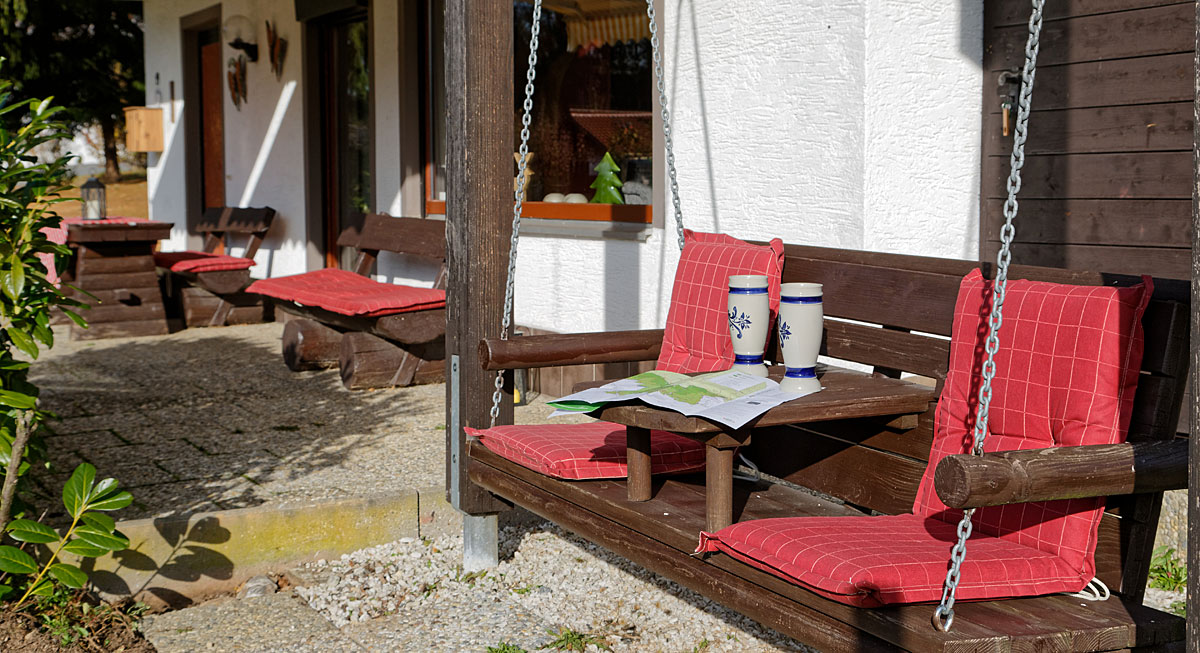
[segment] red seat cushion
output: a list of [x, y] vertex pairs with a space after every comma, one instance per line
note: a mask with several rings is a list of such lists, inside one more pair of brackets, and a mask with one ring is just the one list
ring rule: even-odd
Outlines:
[[254, 259], [214, 254], [196, 251], [183, 251], [181, 252], [159, 252], [154, 254], [154, 260], [156, 265], [174, 272], [187, 272], [194, 273], [251, 269], [255, 264]]
[[250, 285], [247, 291], [307, 306], [317, 307], [344, 315], [373, 317], [413, 311], [445, 307], [445, 291], [440, 289], [422, 288], [404, 285], [382, 283], [346, 270], [327, 268], [297, 275], [259, 280]]
[[[701, 550], [718, 550], [769, 573], [804, 586], [832, 600], [863, 607], [874, 607], [886, 604], [937, 601], [941, 596], [951, 547], [956, 541], [956, 525], [937, 519], [908, 515], [867, 517], [825, 517], [766, 519], [738, 523], [720, 531], [715, 541], [705, 537]], [[1002, 596], [1035, 595], [1083, 588], [1076, 571], [1058, 556], [1005, 539], [977, 533], [969, 541], [957, 597], [966, 600]]]
[[781, 239], [774, 239], [766, 246], [752, 245], [722, 234], [697, 233], [685, 229], [685, 244], [676, 273], [657, 369], [685, 373], [706, 372], [729, 369], [733, 365], [734, 355], [728, 324], [727, 304], [729, 276], [740, 274], [759, 274], [768, 276], [769, 304], [773, 321], [779, 305], [780, 285], [784, 253]]
[[[488, 429], [465, 428], [467, 433], [480, 438], [481, 443], [496, 454], [543, 474], [558, 478], [574, 480], [627, 477], [625, 426], [607, 422], [594, 422], [582, 424], [555, 424], [499, 426]], [[705, 460], [704, 444], [667, 432], [655, 430], [651, 434], [651, 471], [656, 474], [684, 472], [703, 469]]]
[[[858, 604], [937, 600], [946, 570], [949, 547], [961, 511], [948, 509], [937, 497], [932, 478], [938, 462], [947, 454], [969, 453], [991, 301], [991, 284], [976, 270], [963, 279], [955, 307], [949, 371], [935, 414], [935, 434], [929, 462], [918, 491], [912, 516], [766, 520], [730, 526], [705, 545], [747, 559], [756, 559], [782, 577], [796, 580], [839, 601]], [[1128, 288], [1065, 285], [1018, 280], [1008, 283], [985, 450], [996, 451], [1123, 442], [1128, 428], [1142, 354], [1142, 318], [1153, 288], [1148, 278], [1144, 283]], [[1094, 577], [1096, 537], [1104, 506], [1102, 497], [983, 508], [974, 513], [975, 538], [982, 543], [968, 545], [967, 560], [979, 563], [963, 569], [962, 598], [996, 598], [1079, 590]], [[829, 567], [830, 549], [821, 538], [834, 542], [840, 555], [856, 563]], [[752, 527], [776, 534], [768, 547], [751, 535]], [[1018, 565], [1004, 557], [1015, 551], [1030, 563]], [[892, 544], [910, 537], [914, 548], [901, 551]], [[927, 576], [935, 570], [942, 576], [932, 586]], [[787, 544], [788, 533], [797, 535], [798, 543]]]

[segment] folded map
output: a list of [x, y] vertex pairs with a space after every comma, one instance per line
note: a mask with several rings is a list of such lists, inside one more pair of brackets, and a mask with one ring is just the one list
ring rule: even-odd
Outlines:
[[737, 371], [723, 371], [692, 375], [663, 371], [650, 371], [566, 396], [548, 403], [557, 410], [550, 416], [591, 412], [608, 403], [636, 399], [655, 406], [675, 411], [685, 415], [703, 417], [737, 429], [775, 406], [811, 393], [789, 393], [781, 391], [778, 382]]

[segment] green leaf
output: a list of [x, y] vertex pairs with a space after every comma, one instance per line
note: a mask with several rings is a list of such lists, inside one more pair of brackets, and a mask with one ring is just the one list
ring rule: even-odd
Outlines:
[[119, 534], [107, 532], [88, 525], [77, 527], [75, 534], [81, 539], [91, 545], [111, 551], [124, 550], [129, 546], [129, 540], [124, 536]]
[[103, 513], [87, 512], [80, 517], [84, 523], [95, 528], [111, 534], [116, 529], [116, 521], [111, 517]]
[[85, 557], [100, 557], [111, 552], [107, 549], [97, 547], [81, 539], [73, 539], [65, 545], [62, 550], [66, 552]]
[[18, 258], [14, 256], [10, 261], [11, 269], [9, 274], [12, 287], [14, 294], [14, 299], [19, 298], [24, 290], [25, 284], [25, 274], [24, 263]]
[[63, 313], [77, 325], [82, 328], [87, 328], [88, 324], [84, 318], [69, 309], [61, 308], [60, 309]]
[[0, 405], [7, 406], [21, 410], [26, 410], [33, 409], [36, 405], [36, 398], [28, 395], [8, 390], [0, 390]]
[[95, 468], [87, 463], [81, 463], [74, 471], [63, 488], [63, 500], [64, 506], [73, 519], [78, 519], [85, 509], [88, 498], [93, 489], [96, 472]]
[[122, 491], [110, 496], [95, 500], [87, 505], [87, 508], [93, 510], [108, 511], [117, 510], [125, 507], [132, 503], [133, 497], [128, 491]]
[[10, 585], [6, 585], [0, 584], [0, 599], [1, 599], [11, 593], [13, 589]]
[[38, 568], [34, 559], [28, 554], [12, 546], [4, 545], [0, 547], [0, 570], [7, 573], [28, 574], [36, 573]]
[[0, 360], [0, 370], [18, 371], [30, 368], [30, 363], [13, 359], [7, 360]]
[[102, 498], [116, 490], [118, 483], [116, 479], [112, 478], [106, 478], [97, 483], [87, 499], [90, 502]]
[[14, 327], [11, 327], [6, 330], [7, 334], [17, 348], [36, 359], [39, 353], [37, 346], [31, 337], [23, 331]]
[[56, 542], [60, 539], [57, 533], [50, 527], [35, 521], [24, 519], [16, 519], [9, 523], [6, 528], [12, 538], [22, 542], [37, 543], [47, 543]]
[[79, 589], [85, 586], [88, 580], [87, 575], [78, 567], [64, 563], [55, 563], [48, 568], [47, 573], [55, 579], [70, 588], [75, 589]]
[[53, 595], [53, 586], [51, 580], [43, 577], [29, 592], [30, 595], [35, 596], [48, 597]]

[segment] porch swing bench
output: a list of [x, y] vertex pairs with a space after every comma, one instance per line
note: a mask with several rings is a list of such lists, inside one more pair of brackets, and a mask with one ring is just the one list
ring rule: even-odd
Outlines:
[[[978, 263], [974, 262], [786, 245], [782, 280], [823, 283], [826, 321], [822, 354], [872, 367], [875, 376], [917, 375], [929, 384], [920, 407], [914, 407], [912, 391], [890, 397], [865, 389], [860, 402], [876, 404], [859, 412], [831, 413], [812, 423], [771, 425], [753, 422], [741, 431], [726, 431], [703, 420], [668, 419], [660, 426], [705, 443], [710, 454], [706, 472], [668, 476], [636, 475], [631, 453], [629, 479], [566, 481], [546, 476], [498, 455], [473, 438], [466, 441], [467, 479], [514, 505], [519, 505], [629, 559], [775, 629], [822, 650], [1008, 651], [1013, 650], [1087, 651], [1177, 649], [1183, 645], [1184, 620], [1142, 605], [1163, 490], [1186, 488], [1186, 441], [1175, 438], [1187, 369], [1189, 293], [1187, 282], [1158, 279], [1142, 319], [1145, 343], [1127, 443], [944, 457], [934, 476], [938, 496], [950, 509], [1108, 496], [1095, 547], [1095, 577], [1114, 591], [1107, 602], [1057, 594], [1012, 599], [959, 602], [954, 627], [947, 633], [931, 627], [929, 603], [862, 608], [835, 601], [730, 555], [696, 556], [698, 532], [722, 527], [722, 510], [734, 524], [772, 518], [896, 515], [911, 512], [934, 441], [934, 405], [950, 369], [952, 324], [960, 282]], [[654, 360], [662, 330], [489, 339], [480, 343], [480, 362], [489, 370]], [[1135, 277], [1013, 265], [1013, 278], [1086, 286], [1134, 285]], [[770, 481], [729, 481], [711, 453], [738, 445]], [[595, 416], [619, 424], [644, 407], [615, 404]], [[943, 556], [953, 543], [953, 523], [949, 525]]]

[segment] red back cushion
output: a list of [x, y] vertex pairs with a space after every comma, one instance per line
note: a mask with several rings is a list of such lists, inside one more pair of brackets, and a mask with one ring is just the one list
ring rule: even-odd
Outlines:
[[[997, 451], [1124, 442], [1128, 428], [1143, 350], [1142, 316], [1153, 291], [1150, 278], [1133, 287], [1077, 286], [1011, 279], [1004, 301], [985, 451]], [[935, 435], [928, 466], [921, 482], [913, 513], [956, 523], [962, 512], [948, 509], [938, 498], [933, 486], [934, 469], [945, 455], [970, 452], [992, 299], [992, 285], [977, 269], [963, 278], [957, 300], [952, 331], [950, 367], [935, 414]], [[975, 530], [1059, 556], [1089, 579], [1095, 574], [1093, 557], [1104, 500], [1090, 498], [983, 508], [974, 513]]]
[[784, 253], [782, 240], [775, 238], [766, 246], [753, 245], [723, 234], [698, 233], [685, 229], [685, 244], [676, 273], [661, 352], [656, 365], [657, 369], [685, 373], [709, 372], [728, 369], [733, 365], [734, 357], [728, 322], [727, 305], [729, 276], [741, 274], [759, 274], [768, 276], [769, 302], [772, 324], [779, 305], [780, 287]]

